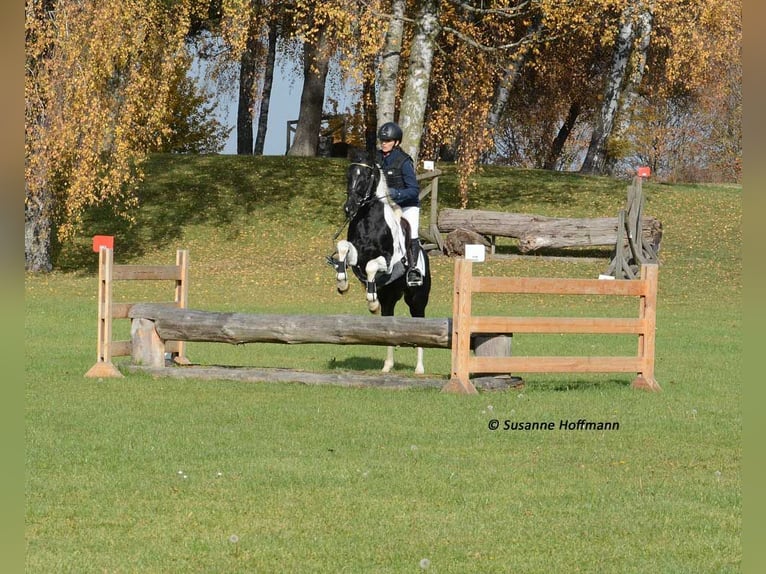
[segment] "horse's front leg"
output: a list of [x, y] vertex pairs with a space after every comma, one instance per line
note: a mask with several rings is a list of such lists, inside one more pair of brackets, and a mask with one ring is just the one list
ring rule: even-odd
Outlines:
[[338, 259], [336, 266], [337, 273], [336, 278], [336, 283], [337, 289], [340, 294], [344, 294], [349, 289], [348, 274], [348, 266], [356, 265], [358, 256], [356, 248], [349, 242], [345, 240], [340, 240], [337, 245]]
[[367, 284], [367, 294], [368, 308], [371, 313], [378, 313], [380, 310], [380, 304], [377, 295], [375, 279], [378, 272], [387, 268], [386, 262], [384, 256], [379, 256], [374, 259], [369, 260], [366, 265], [365, 269]]

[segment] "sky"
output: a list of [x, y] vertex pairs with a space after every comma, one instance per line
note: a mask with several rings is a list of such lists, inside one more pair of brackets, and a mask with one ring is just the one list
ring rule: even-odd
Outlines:
[[[290, 62], [286, 62], [284, 55], [278, 54], [275, 66], [266, 137], [264, 148], [264, 155], [286, 155], [287, 121], [298, 120], [301, 94], [303, 82], [302, 75], [290, 71]], [[236, 142], [237, 94], [221, 94], [218, 109], [218, 118], [225, 126], [233, 128], [224, 148], [221, 153], [226, 154], [236, 154]], [[338, 93], [344, 90], [334, 86], [333, 81], [328, 81], [326, 100], [331, 97], [340, 101], [339, 109], [344, 109], [352, 99], [348, 93]], [[257, 116], [254, 121], [254, 130], [257, 129]], [[191, 72], [199, 77], [200, 72]], [[333, 64], [329, 75], [333, 74]]]
[[[264, 155], [284, 155], [286, 151], [286, 126], [287, 121], [298, 119], [302, 84], [302, 78], [290, 79], [279, 64], [275, 68], [275, 74], [269, 110], [269, 116], [264, 147]], [[218, 106], [227, 111], [218, 118], [225, 126], [234, 128], [231, 133], [222, 152], [224, 154], [236, 154], [236, 147], [237, 135], [236, 131], [237, 103], [236, 94], [225, 98]], [[254, 122], [254, 129], [257, 129], [257, 117]]]

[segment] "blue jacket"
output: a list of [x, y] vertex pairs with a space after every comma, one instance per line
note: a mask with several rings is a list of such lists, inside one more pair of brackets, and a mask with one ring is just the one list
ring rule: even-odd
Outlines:
[[387, 156], [383, 157], [382, 151], [378, 150], [378, 159], [388, 184], [391, 198], [401, 207], [420, 207], [419, 197], [420, 189], [416, 177], [413, 159], [399, 147], [395, 147]]

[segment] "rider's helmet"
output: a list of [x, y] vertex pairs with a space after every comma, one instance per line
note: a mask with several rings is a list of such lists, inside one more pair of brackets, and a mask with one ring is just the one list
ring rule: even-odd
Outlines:
[[402, 141], [403, 135], [402, 130], [399, 125], [393, 122], [388, 122], [379, 127], [378, 134], [378, 139], [382, 141], [388, 141], [393, 140], [398, 141]]

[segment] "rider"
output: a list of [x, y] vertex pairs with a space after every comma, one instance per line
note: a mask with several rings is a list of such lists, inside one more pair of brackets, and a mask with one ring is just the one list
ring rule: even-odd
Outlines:
[[388, 122], [380, 126], [378, 133], [380, 148], [377, 153], [377, 159], [386, 177], [391, 199], [401, 207], [403, 216], [410, 225], [410, 236], [407, 240], [407, 254], [408, 270], [406, 279], [408, 286], [415, 286], [422, 285], [423, 281], [422, 273], [417, 267], [418, 259], [420, 254], [419, 227], [420, 202], [419, 195], [419, 187], [412, 158], [402, 150], [400, 146], [403, 135], [402, 129], [396, 123]]

